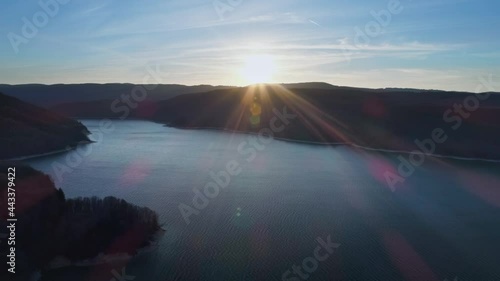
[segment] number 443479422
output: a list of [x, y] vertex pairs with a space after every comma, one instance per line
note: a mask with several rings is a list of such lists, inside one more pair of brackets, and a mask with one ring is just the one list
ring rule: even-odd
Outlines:
[[8, 195], [7, 193], [8, 199], [8, 205], [9, 217], [14, 218], [15, 216], [15, 195], [16, 197], [15, 188], [15, 168], [8, 168], [8, 176], [7, 174], [8, 182]]

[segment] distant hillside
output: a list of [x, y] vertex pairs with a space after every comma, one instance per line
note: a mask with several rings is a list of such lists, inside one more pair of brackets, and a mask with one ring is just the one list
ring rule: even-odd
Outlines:
[[[0, 84], [0, 91], [8, 95], [39, 106], [49, 107], [54, 105], [72, 102], [87, 102], [99, 100], [113, 100], [118, 98], [123, 94], [130, 95], [136, 84], [67, 84], [45, 85], [40, 84], [10, 85]], [[178, 95], [203, 92], [219, 89], [231, 88], [227, 86], [217, 86], [203, 85], [193, 86], [173, 85], [159, 85], [153, 89], [148, 85], [147, 96], [148, 100], [156, 101], [169, 99]]]
[[[277, 133], [276, 137], [299, 141], [305, 141], [327, 143], [343, 143], [379, 149], [405, 151], [410, 152], [418, 148], [414, 140], [423, 140], [431, 138], [434, 129], [441, 128], [446, 131], [448, 138], [446, 142], [437, 146], [435, 152], [437, 154], [494, 159], [500, 159], [500, 126], [493, 120], [500, 120], [500, 93], [491, 93], [487, 99], [481, 101], [473, 112], [458, 113], [455, 104], [464, 110], [464, 102], [475, 95], [471, 93], [410, 89], [368, 89], [336, 86], [325, 83], [315, 83], [290, 84], [253, 86], [244, 88], [232, 87], [185, 95], [180, 95], [164, 100], [147, 100], [139, 104], [137, 108], [130, 108], [129, 118], [138, 118], [162, 122], [176, 127], [225, 129], [246, 132], [257, 132], [261, 127], [252, 126], [250, 120], [253, 97], [261, 104], [260, 126], [268, 126], [273, 114], [273, 108], [280, 110], [286, 105], [289, 111], [300, 116], [281, 132]], [[82, 102], [70, 102], [51, 107], [55, 111], [69, 116], [83, 118], [117, 118], [121, 116], [112, 110], [113, 99]]]
[[[100, 99], [92, 100], [87, 100], [88, 97], [73, 97], [71, 98], [78, 101], [68, 102], [62, 102], [48, 107], [51, 109], [74, 118], [88, 118], [92, 119], [99, 118], [111, 118], [115, 119], [120, 117], [121, 113], [114, 109], [126, 104], [122, 101], [113, 106], [115, 99], [110, 99], [104, 98], [111, 95], [101, 95]], [[165, 89], [160, 93], [148, 93], [148, 97], [145, 101], [138, 103], [138, 108], [130, 108], [132, 112], [129, 118], [150, 119], [157, 109], [156, 106], [159, 102], [168, 100], [187, 93], [193, 94], [221, 90], [241, 89], [241, 87], [217, 86], [191, 86], [169, 85], [160, 85]], [[342, 87], [340, 87], [320, 82], [315, 82], [311, 83], [280, 84], [287, 89], [337, 89]], [[101, 85], [100, 87], [107, 87], [110, 85]], [[64, 100], [62, 97], [60, 100]]]
[[0, 93], [0, 159], [9, 159], [19, 157], [45, 153], [64, 149], [69, 146], [74, 146], [81, 142], [89, 142], [87, 136], [88, 132], [87, 128], [77, 121], [73, 120], [39, 107], [26, 103], [14, 98], [4, 95]]
[[[142, 85], [113, 83], [107, 84], [90, 84], [62, 84], [48, 85], [38, 84], [10, 85], [0, 84], [0, 92], [4, 93], [22, 100], [39, 106], [48, 107], [71, 103], [80, 103], [88, 105], [93, 105], [104, 100], [109, 101], [109, 104], [123, 94], [130, 95], [134, 87]], [[147, 100], [155, 102], [169, 99], [181, 95], [186, 94], [207, 92], [215, 90], [237, 88], [230, 86], [217, 86], [205, 85], [189, 86], [173, 84], [160, 84], [152, 90], [148, 85], [147, 96]], [[283, 84], [283, 86], [291, 89], [304, 88], [329, 89], [336, 88], [336, 86], [321, 82], [315, 82], [311, 83], [299, 83]]]
[[[351, 88], [319, 89], [299, 89], [289, 90], [276, 84], [258, 87], [214, 91], [205, 93], [182, 96], [158, 103], [152, 120], [165, 123], [170, 126], [188, 128], [214, 128], [247, 132], [257, 132], [263, 128], [270, 128], [270, 123], [276, 115], [273, 110], [283, 111], [286, 105], [287, 112], [298, 116], [280, 130], [274, 133], [276, 137], [299, 141], [327, 143], [343, 143], [379, 149], [406, 151], [421, 150], [414, 141], [432, 139], [434, 129], [442, 129], [447, 137], [446, 141], [436, 145], [434, 153], [438, 154], [477, 158], [500, 159], [500, 124], [494, 120], [500, 120], [500, 94], [491, 93], [486, 100], [480, 102], [480, 107], [468, 113], [463, 104], [475, 94], [468, 93], [433, 91], [376, 90]], [[454, 104], [462, 106], [463, 113], [456, 113]]]
[[339, 88], [339, 86], [337, 86], [322, 82], [306, 82], [302, 83], [288, 83], [282, 84], [280, 85], [288, 89], [332, 89]]

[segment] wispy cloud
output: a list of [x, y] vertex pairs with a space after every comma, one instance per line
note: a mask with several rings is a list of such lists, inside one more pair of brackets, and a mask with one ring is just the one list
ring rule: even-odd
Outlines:
[[[356, 81], [364, 86], [387, 86], [419, 83], [421, 87], [434, 87], [451, 88], [453, 83], [469, 89], [467, 76], [481, 71], [500, 72], [500, 39], [493, 36], [500, 21], [496, 12], [500, 6], [498, 1], [440, 0], [405, 1], [403, 13], [393, 17], [390, 25], [384, 27], [380, 35], [365, 44], [355, 44], [355, 28], [365, 28], [365, 24], [375, 20], [372, 13], [386, 9], [387, 3], [373, 0], [347, 1], [312, 0], [308, 2], [284, 0], [268, 1], [244, 1], [232, 10], [221, 20], [211, 1], [155, 0], [141, 1], [89, 0], [69, 2], [54, 21], [26, 46], [18, 56], [9, 55], [9, 42], [4, 40], [0, 48], [0, 83], [25, 82], [43, 82], [47, 83], [93, 81], [135, 81], [141, 77], [140, 66], [152, 61], [161, 62], [172, 73], [170, 82], [192, 84], [234, 84], [245, 57], [256, 54], [269, 54], [275, 59], [279, 71], [275, 78], [276, 82], [319, 80], [341, 84], [355, 85]], [[17, 2], [0, 5], [7, 12], [0, 20], [1, 30], [20, 32], [20, 18], [33, 12]]]

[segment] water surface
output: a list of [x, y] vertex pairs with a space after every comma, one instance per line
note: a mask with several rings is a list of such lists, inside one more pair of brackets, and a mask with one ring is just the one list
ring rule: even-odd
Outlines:
[[[331, 147], [275, 141], [258, 148], [255, 159], [249, 159], [250, 154], [239, 153], [237, 147], [250, 140], [248, 135], [213, 131], [176, 129], [145, 121], [113, 121], [114, 131], [101, 134], [98, 121], [82, 120], [98, 141], [84, 148], [89, 154], [78, 165], [74, 151], [25, 161], [52, 176], [68, 197], [91, 196], [115, 196], [141, 206], [147, 206], [158, 213], [166, 231], [156, 250], [117, 264], [87, 268], [70, 268], [49, 272], [42, 280], [112, 280], [114, 272], [124, 272], [138, 280], [281, 280], [284, 273], [313, 255], [320, 239], [328, 238], [341, 245], [311, 273], [289, 274], [290, 280], [451, 280], [456, 276], [463, 280], [500, 280], [500, 272], [497, 265], [500, 258], [500, 165], [492, 163], [429, 159], [410, 177], [393, 191], [387, 186], [383, 173], [399, 163], [394, 154], [367, 153], [343, 147]], [[193, 206], [194, 188], [201, 189], [212, 180], [210, 173], [222, 171], [230, 161], [237, 161], [242, 173], [230, 178], [230, 183], [197, 215], [191, 216], [189, 226], [179, 211], [179, 203]], [[69, 164], [74, 166], [60, 177], [53, 167]]]

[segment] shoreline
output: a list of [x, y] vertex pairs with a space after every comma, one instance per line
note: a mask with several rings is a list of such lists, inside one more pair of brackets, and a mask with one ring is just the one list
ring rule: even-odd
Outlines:
[[133, 117], [128, 117], [124, 119], [119, 117], [86, 117], [70, 116], [70, 118], [74, 119], [80, 122], [83, 120], [83, 121], [87, 120], [94, 121], [106, 120], [117, 121], [143, 121], [150, 122], [158, 124], [165, 125], [165, 123], [160, 122], [153, 120], [143, 118]]
[[50, 271], [53, 270], [57, 270], [72, 267], [87, 267], [97, 265], [109, 264], [126, 260], [145, 254], [157, 249], [160, 240], [163, 236], [166, 230], [161, 228], [151, 235], [152, 240], [151, 240], [149, 245], [139, 248], [135, 254], [121, 253], [108, 254], [100, 253], [95, 257], [83, 260], [72, 262], [64, 256], [58, 256], [51, 260], [48, 265], [44, 270]]
[[[343, 146], [357, 148], [368, 151], [381, 152], [383, 153], [411, 155], [410, 151], [376, 148], [359, 145], [352, 143], [332, 142], [328, 142], [306, 141], [287, 138], [273, 137], [273, 139], [286, 142], [293, 143], [320, 146]], [[161, 125], [165, 127], [181, 130], [202, 130], [227, 133], [235, 133], [255, 136], [259, 134], [255, 132], [240, 131], [214, 127], [185, 127], [175, 126], [152, 120], [132, 118], [131, 121], [143, 121], [150, 122]], [[467, 157], [454, 155], [432, 154], [424, 154], [428, 157], [466, 161], [472, 161], [492, 163], [500, 163], [500, 159], [477, 158], [473, 157]], [[21, 161], [34, 159], [68, 152], [74, 150], [78, 144], [70, 149], [65, 149], [57, 150], [45, 153], [23, 156], [15, 158], [0, 160], [1, 161]], [[77, 119], [78, 121], [85, 120], [101, 120], [97, 118], [83, 118], [71, 117]], [[90, 140], [81, 142], [79, 144], [90, 144], [95, 142]], [[124, 119], [117, 118], [112, 120], [127, 121], [130, 119]]]
[[[411, 155], [412, 152], [400, 150], [396, 150], [377, 148], [363, 146], [351, 143], [333, 142], [325, 142], [305, 141], [286, 138], [273, 137], [273, 139], [286, 142], [303, 144], [321, 146], [340, 146], [353, 147], [369, 151], [381, 152], [385, 153], [396, 154], [400, 154]], [[259, 133], [233, 130], [223, 128], [209, 127], [185, 127], [173, 126], [166, 124], [163, 125], [166, 127], [182, 130], [200, 130], [215, 131], [227, 133], [234, 133], [250, 135], [256, 136]], [[443, 158], [448, 159], [467, 161], [473, 161], [495, 163], [500, 163], [500, 159], [475, 158], [460, 156], [453, 155], [431, 154], [423, 154], [427, 157]]]
[[74, 145], [69, 149], [64, 149], [56, 150], [44, 153], [22, 156], [14, 158], [0, 160], [1, 161], [21, 161], [34, 159], [43, 157], [48, 156], [65, 153], [65, 152], [69, 152], [75, 149], [78, 145], [83, 144], [90, 144], [95, 142], [93, 141], [82, 141], [75, 145]]

